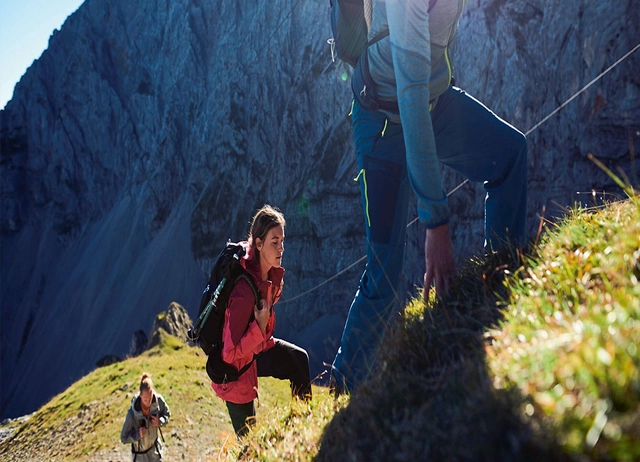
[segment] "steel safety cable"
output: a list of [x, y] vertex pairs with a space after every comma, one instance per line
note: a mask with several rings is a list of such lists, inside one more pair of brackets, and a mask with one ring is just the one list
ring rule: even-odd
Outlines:
[[258, 59], [262, 53], [276, 34], [282, 27], [288, 18], [292, 15], [294, 11], [301, 2], [301, 0], [297, 0], [296, 2], [286, 15], [281, 21], [273, 32], [262, 47], [257, 53], [254, 59], [248, 67], [251, 68]]
[[[579, 90], [563, 103], [546, 116], [539, 122], [527, 131], [524, 135], [527, 136], [540, 127], [582, 93], [616, 67], [620, 64], [636, 51], [640, 48], [640, 43], [639, 43], [605, 70], [593, 79]], [[320, 288], [335, 279], [367, 258], [365, 255], [326, 280], [300, 294], [289, 299], [283, 300], [279, 302], [280, 305], [292, 302]], [[446, 196], [449, 197], [470, 181], [466, 179], [450, 191]], [[417, 222], [418, 218], [416, 217], [405, 226], [408, 228]]]
[[[545, 123], [577, 97], [623, 61], [640, 48], [640, 43], [619, 59], [608, 68], [592, 80], [568, 99], [531, 128], [523, 135], [527, 137], [534, 131]], [[448, 194], [448, 196], [459, 189], [464, 185], [470, 181], [466, 179], [462, 182]], [[417, 221], [416, 217], [409, 225], [409, 226]]]

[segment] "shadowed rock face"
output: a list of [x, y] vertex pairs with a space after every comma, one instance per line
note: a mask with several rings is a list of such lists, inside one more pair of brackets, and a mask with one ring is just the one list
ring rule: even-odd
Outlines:
[[[93, 368], [97, 360], [108, 354], [125, 356], [133, 331], [150, 326], [156, 314], [176, 300], [194, 317], [207, 272], [225, 241], [245, 238], [253, 211], [265, 202], [279, 206], [287, 216], [286, 289], [278, 310], [277, 335], [303, 344], [311, 337], [317, 361], [328, 361], [364, 264], [351, 265], [364, 255], [364, 231], [348, 112], [350, 103], [347, 66], [332, 62], [326, 40], [330, 35], [327, 4], [320, 2], [206, 2], [191, 0], [164, 2], [87, 0], [50, 39], [49, 47], [17, 84], [13, 99], [0, 114], [2, 334], [1, 416], [13, 416], [30, 412]], [[457, 46], [452, 52], [457, 83], [525, 132], [633, 47], [640, 24], [631, 0], [602, 2], [546, 0], [472, 0], [462, 18]], [[612, 168], [620, 166], [637, 185], [639, 168], [630, 162], [630, 142], [640, 145], [640, 56], [638, 51], [529, 136], [530, 233], [534, 234], [544, 205], [548, 216], [582, 198], [576, 193], [594, 190], [617, 193], [612, 181], [585, 158], [590, 151]], [[453, 238], [460, 260], [482, 250], [482, 185], [466, 185], [451, 197]], [[424, 227], [415, 224], [408, 229], [407, 292], [421, 282]], [[451, 190], [463, 179], [445, 170], [445, 189]], [[304, 293], [344, 269], [341, 275], [315, 291]], [[313, 327], [316, 323], [331, 338], [322, 340]]]
[[128, 355], [131, 357], [134, 357], [139, 355], [145, 351], [147, 347], [149, 341], [147, 335], [144, 330], [138, 328], [133, 334], [131, 341]]

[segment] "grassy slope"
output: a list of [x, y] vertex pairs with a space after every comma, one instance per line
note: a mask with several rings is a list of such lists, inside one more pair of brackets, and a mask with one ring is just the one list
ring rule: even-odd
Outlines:
[[638, 201], [626, 201], [603, 210], [575, 213], [564, 223], [545, 235], [542, 243], [527, 256], [508, 251], [472, 262], [462, 271], [455, 295], [444, 303], [413, 301], [386, 336], [384, 351], [368, 382], [352, 396], [334, 400], [323, 388], [314, 388], [314, 400], [309, 404], [290, 401], [287, 383], [261, 379], [261, 402], [256, 429], [240, 444], [235, 441], [224, 406], [211, 392], [198, 350], [181, 345], [176, 339], [166, 338], [162, 346], [138, 357], [94, 371], [35, 413], [27, 422], [11, 424], [17, 428], [12, 438], [0, 444], [1, 460], [128, 460], [127, 448], [119, 443], [120, 428], [141, 372], [148, 369], [172, 409], [173, 419], [165, 431], [168, 459], [201, 460], [480, 460], [485, 461], [544, 460], [640, 460], [640, 206]]
[[[141, 372], [146, 371], [151, 373], [157, 390], [166, 398], [172, 413], [171, 423], [162, 431], [167, 444], [166, 456], [170, 459], [199, 460], [224, 458], [229, 450], [238, 449], [225, 405], [214, 395], [204, 368], [205, 360], [199, 348], [190, 348], [174, 337], [166, 336], [159, 346], [137, 357], [95, 370], [55, 397], [23, 423], [16, 422], [10, 425], [15, 430], [11, 438], [0, 444], [0, 460], [72, 460], [76, 461], [115, 460], [130, 460], [130, 446], [120, 444], [120, 433], [126, 412], [137, 389]], [[258, 416], [291, 400], [287, 384], [276, 380], [262, 380], [261, 406], [258, 410]]]
[[492, 330], [493, 340], [489, 362], [497, 386], [501, 388], [517, 387], [530, 396], [524, 409], [526, 414], [540, 413], [550, 418], [557, 430], [559, 442], [571, 453], [584, 453], [596, 458], [610, 457], [622, 460], [640, 460], [640, 354], [640, 223], [639, 203], [613, 204], [603, 213], [582, 213], [548, 237], [534, 260], [529, 261], [519, 278], [512, 279], [509, 284], [512, 290], [511, 306], [500, 329]]
[[640, 283], [640, 202], [637, 198], [599, 211], [579, 211], [545, 235], [542, 243], [527, 257], [507, 252], [470, 264], [462, 273], [458, 289], [451, 299], [427, 311], [420, 300], [412, 302], [387, 340], [387, 352], [369, 383], [353, 396], [348, 407], [333, 420], [324, 437], [319, 460], [333, 460], [346, 452], [363, 461], [366, 454], [375, 454], [378, 460], [484, 460], [499, 461], [528, 460], [640, 460]]

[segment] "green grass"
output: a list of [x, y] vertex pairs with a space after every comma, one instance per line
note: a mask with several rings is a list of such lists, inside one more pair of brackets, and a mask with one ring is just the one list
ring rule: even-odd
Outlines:
[[511, 291], [510, 304], [500, 328], [492, 331], [493, 340], [490, 352], [490, 366], [500, 388], [517, 387], [529, 395], [524, 411], [528, 414], [540, 413], [551, 420], [562, 446], [571, 454], [583, 453], [595, 458], [612, 457], [618, 460], [640, 460], [640, 354], [640, 234], [640, 215], [637, 201], [610, 205], [606, 210], [589, 213], [578, 211], [562, 226], [547, 234], [540, 249], [509, 283]]
[[368, 381], [352, 395], [334, 399], [325, 388], [314, 387], [311, 403], [292, 401], [287, 382], [261, 378], [257, 424], [243, 441], [236, 441], [223, 403], [211, 392], [202, 354], [172, 337], [164, 337], [160, 345], [140, 356], [92, 372], [38, 410], [27, 422], [10, 424], [16, 429], [11, 438], [0, 444], [0, 458], [8, 460], [94, 460], [99, 456], [127, 455], [118, 439], [122, 423], [142, 371], [152, 372], [156, 389], [168, 399], [173, 418], [165, 430], [168, 460], [278, 460], [582, 461], [640, 461], [640, 201], [635, 198], [599, 209], [572, 211], [565, 220], [546, 232], [537, 246], [525, 253], [512, 249], [471, 261], [461, 270], [454, 294], [445, 301], [414, 299], [384, 337], [384, 348]]
[[[120, 444], [120, 433], [127, 410], [139, 386], [140, 375], [145, 371], [150, 372], [156, 389], [166, 398], [172, 414], [169, 425], [163, 431], [168, 451], [185, 456], [186, 460], [203, 460], [206, 454], [227, 454], [238, 447], [224, 403], [214, 395], [204, 367], [206, 359], [199, 348], [188, 347], [175, 337], [164, 335], [159, 345], [137, 357], [97, 369], [71, 386], [37, 411], [24, 423], [15, 422], [7, 427], [15, 431], [11, 437], [0, 445], [0, 459], [17, 460], [95, 460], [96, 454], [113, 454], [128, 455], [129, 446]], [[258, 418], [291, 399], [288, 384], [274, 379], [261, 379], [261, 406], [258, 410]]]
[[420, 298], [411, 302], [385, 340], [385, 350], [368, 383], [355, 393], [326, 429], [317, 460], [336, 460], [346, 454], [355, 460], [365, 460], [373, 454], [376, 460], [457, 460], [507, 461], [522, 460], [640, 460], [640, 297], [640, 206], [637, 197], [599, 210], [576, 210], [543, 237], [541, 244], [524, 255], [513, 249], [473, 261], [461, 271], [458, 286], [450, 298], [440, 303], [431, 298], [428, 309]]

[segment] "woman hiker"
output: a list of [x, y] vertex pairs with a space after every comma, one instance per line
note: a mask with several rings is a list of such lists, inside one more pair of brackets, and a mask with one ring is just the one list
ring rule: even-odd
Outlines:
[[222, 359], [239, 369], [252, 362], [250, 367], [235, 381], [220, 384], [212, 383], [212, 387], [217, 396], [225, 401], [235, 431], [238, 437], [245, 435], [249, 426], [255, 422], [255, 408], [254, 401], [258, 396], [258, 377], [269, 376], [290, 381], [292, 396], [306, 400], [312, 399], [308, 353], [298, 346], [273, 337], [275, 326], [275, 313], [274, 306], [282, 292], [284, 270], [281, 265], [284, 250], [285, 222], [283, 214], [276, 208], [265, 204], [253, 217], [248, 241], [241, 243], [246, 251], [241, 263], [253, 279], [262, 297], [257, 307], [256, 298], [248, 283], [242, 279], [235, 285], [229, 297], [223, 330], [223, 340]]
[[121, 433], [121, 443], [126, 444], [131, 443], [132, 460], [136, 462], [154, 462], [162, 460], [162, 444], [159, 437], [163, 440], [160, 428], [166, 425], [170, 417], [170, 410], [163, 396], [155, 391], [150, 374], [144, 372], [141, 377], [139, 391], [132, 400]]

